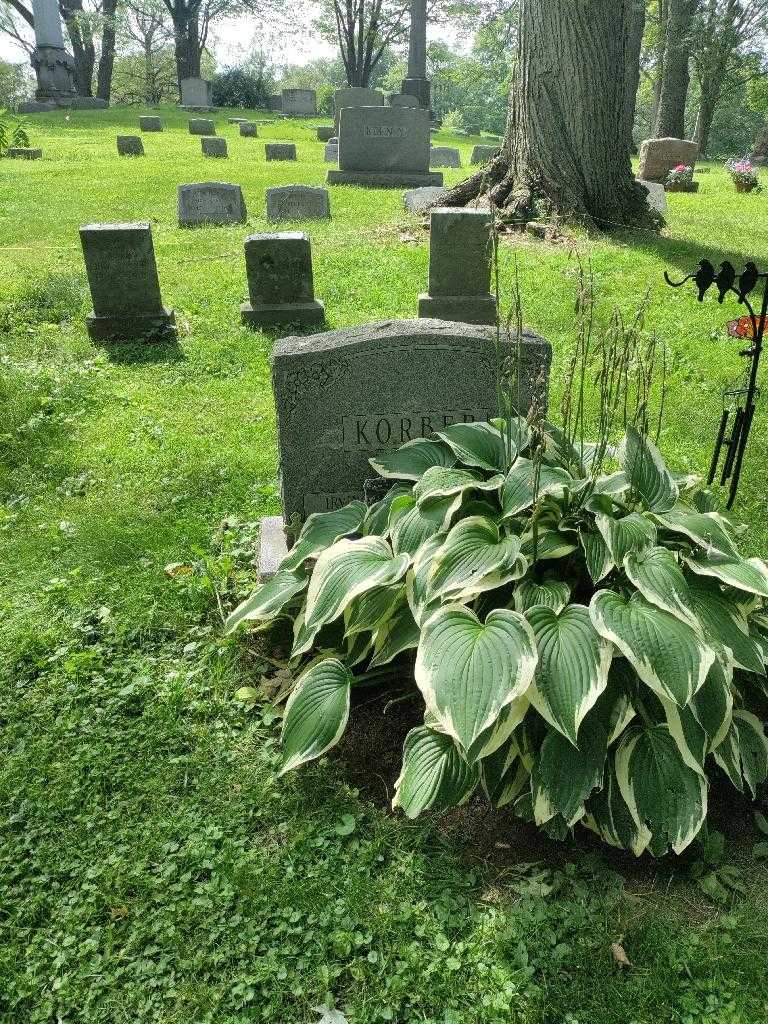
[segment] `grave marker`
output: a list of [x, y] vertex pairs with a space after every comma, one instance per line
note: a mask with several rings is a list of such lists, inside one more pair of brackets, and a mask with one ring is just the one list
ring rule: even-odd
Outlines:
[[79, 229], [94, 311], [87, 318], [88, 333], [93, 340], [140, 339], [150, 340], [171, 335], [175, 330], [175, 317], [173, 311], [165, 308], [162, 302], [150, 227], [149, 223], [88, 224]]
[[461, 168], [461, 163], [460, 154], [458, 149], [449, 147], [432, 147], [430, 151], [430, 167], [442, 167]]
[[472, 150], [470, 161], [471, 165], [483, 164], [489, 162], [499, 151], [499, 146], [475, 145]]
[[247, 212], [240, 185], [218, 182], [208, 182], [180, 185], [178, 189], [178, 221], [180, 226], [195, 226], [203, 224], [219, 225], [245, 223], [247, 216]]
[[117, 135], [117, 151], [119, 156], [144, 156], [143, 142], [139, 136], [125, 136]]
[[267, 189], [266, 194], [266, 208], [268, 220], [273, 221], [331, 218], [328, 189], [301, 185], [289, 185]]
[[247, 121], [241, 121], [239, 124], [239, 132], [242, 137], [258, 137], [258, 127], [255, 123]]
[[384, 94], [378, 90], [358, 87], [349, 87], [334, 91], [333, 103], [334, 107], [334, 122], [335, 134], [338, 135], [340, 123], [340, 110], [349, 107], [374, 106], [384, 106]]
[[420, 106], [418, 98], [414, 95], [406, 94], [394, 94], [389, 97], [389, 105], [393, 107], [399, 107], [416, 108]]
[[439, 199], [445, 194], [446, 189], [438, 186], [426, 186], [405, 192], [403, 196], [403, 205], [408, 212], [415, 214], [423, 213], [432, 206], [438, 203]]
[[496, 323], [496, 298], [490, 293], [491, 239], [491, 216], [489, 210], [471, 209], [433, 208], [430, 215], [429, 293], [419, 296], [419, 317], [492, 325]]
[[224, 158], [228, 157], [227, 139], [212, 136], [205, 136], [201, 138], [201, 149], [204, 156], [216, 158]]
[[296, 147], [294, 143], [265, 143], [265, 153], [267, 161], [284, 161], [297, 159], [296, 151]]
[[339, 170], [328, 171], [327, 182], [335, 184], [352, 184], [388, 187], [430, 185], [443, 185], [443, 175], [438, 171], [429, 171], [430, 145], [428, 110], [402, 107], [348, 107], [341, 110], [339, 142]]
[[325, 145], [324, 152], [324, 161], [327, 162], [338, 163], [339, 149], [337, 138], [333, 138]]
[[38, 148], [20, 147], [11, 147], [6, 152], [6, 157], [13, 159], [20, 159], [33, 160], [42, 158], [42, 149]]
[[208, 109], [212, 107], [211, 87], [211, 83], [198, 77], [190, 77], [181, 80], [180, 84], [181, 92], [181, 107]]
[[672, 138], [645, 139], [640, 145], [637, 178], [645, 180], [664, 184], [671, 169], [680, 164], [694, 168], [698, 154], [698, 145], [695, 141]]
[[216, 130], [214, 121], [209, 119], [190, 119], [188, 125], [190, 134], [205, 136], [216, 136]]
[[316, 131], [316, 136], [318, 141], [327, 143], [335, 134], [335, 127], [330, 125], [328, 126], [317, 126]]
[[323, 303], [315, 299], [309, 237], [300, 232], [254, 234], [245, 240], [245, 254], [249, 299], [241, 308], [242, 321], [250, 326], [259, 327], [272, 324], [294, 323], [299, 325], [321, 323], [325, 317]]
[[158, 116], [139, 116], [139, 127], [142, 132], [163, 132], [163, 124], [162, 119]]
[[281, 108], [284, 115], [291, 117], [313, 117], [317, 115], [316, 100], [316, 92], [312, 89], [291, 88], [282, 90], [282, 97]]

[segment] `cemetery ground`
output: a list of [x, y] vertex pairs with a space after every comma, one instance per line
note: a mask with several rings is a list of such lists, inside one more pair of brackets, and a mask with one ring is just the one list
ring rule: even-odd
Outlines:
[[[269, 359], [273, 337], [241, 326], [245, 234], [266, 229], [263, 192], [270, 184], [324, 184], [326, 165], [311, 122], [274, 120], [246, 139], [217, 112], [217, 132], [229, 140], [228, 160], [206, 161], [179, 111], [162, 110], [166, 131], [144, 136], [146, 157], [118, 158], [114, 136], [134, 131], [138, 110], [42, 115], [31, 120], [32, 145], [43, 147], [42, 161], [2, 161], [0, 173], [0, 409], [0, 612], [3, 836], [0, 852], [0, 1016], [1, 1024], [182, 1024], [307, 1023], [331, 995], [353, 1024], [393, 1021], [405, 1024], [651, 1024], [757, 1024], [768, 1017], [768, 867], [751, 853], [757, 838], [749, 803], [714, 798], [713, 823], [724, 831], [738, 889], [717, 906], [691, 877], [696, 850], [678, 860], [612, 856], [585, 838], [557, 845], [477, 801], [447, 817], [409, 822], [387, 810], [409, 705], [397, 704], [382, 718], [386, 695], [356, 709], [338, 755], [278, 781], [277, 723], [269, 706], [234, 699], [238, 690], [271, 673], [273, 651], [221, 636], [221, 612], [250, 589], [257, 520], [279, 511]], [[616, 303], [629, 317], [649, 287], [647, 322], [669, 346], [669, 392], [661, 448], [676, 469], [705, 469], [720, 414], [720, 388], [740, 371], [735, 345], [721, 331], [736, 310], [663, 285], [663, 270], [681, 278], [700, 258], [768, 261], [766, 195], [737, 196], [724, 172], [713, 165], [697, 195], [672, 194], [663, 237], [618, 231], [609, 238], [575, 240], [575, 248], [593, 266], [603, 315]], [[316, 288], [332, 328], [414, 314], [427, 274], [427, 233], [401, 209], [401, 192], [333, 187], [331, 221], [295, 225], [311, 235]], [[178, 344], [92, 346], [83, 323], [90, 307], [77, 230], [85, 222], [145, 220], [152, 224], [163, 297], [180, 324]], [[501, 245], [502, 302], [508, 300], [515, 252], [526, 322], [554, 346], [552, 406], [557, 409], [565, 359], [574, 341], [574, 259], [570, 246], [515, 236]], [[181, 230], [176, 223], [176, 188], [181, 183], [219, 179], [243, 185], [249, 225]], [[753, 432], [737, 513], [749, 527], [742, 544], [749, 555], [768, 552], [765, 482], [768, 433], [764, 407]], [[265, 164], [264, 141], [297, 141], [298, 162]], [[466, 174], [474, 139], [438, 134], [434, 143], [459, 147], [465, 170], [445, 170], [447, 185]], [[618, 967], [609, 948], [618, 941], [634, 966]]]

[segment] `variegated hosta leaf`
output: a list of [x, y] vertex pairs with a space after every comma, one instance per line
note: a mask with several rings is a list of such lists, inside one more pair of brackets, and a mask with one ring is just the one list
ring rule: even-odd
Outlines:
[[661, 852], [668, 844], [679, 855], [697, 835], [705, 819], [707, 810], [707, 784], [705, 779], [684, 762], [677, 745], [666, 725], [655, 725], [642, 730], [632, 730], [621, 740], [616, 753], [616, 772], [622, 796], [639, 830], [648, 829], [652, 835], [654, 852]]
[[422, 726], [411, 730], [405, 739], [402, 771], [395, 785], [395, 795], [392, 806], [401, 806], [408, 818], [414, 818], [424, 810], [443, 810], [460, 805], [467, 800], [477, 785], [479, 774], [477, 767], [468, 764], [449, 735]]
[[507, 474], [501, 492], [501, 505], [504, 518], [509, 518], [519, 514], [529, 508], [542, 497], [549, 494], [562, 494], [565, 488], [573, 484], [574, 480], [566, 470], [543, 463], [536, 464], [530, 460], [520, 457], [515, 462]]
[[318, 559], [309, 585], [305, 609], [304, 628], [301, 643], [294, 643], [292, 658], [309, 650], [319, 630], [326, 624], [334, 620], [359, 595], [374, 588], [392, 585], [403, 577], [410, 563], [409, 555], [394, 555], [386, 541], [378, 537], [367, 537], [356, 540], [341, 540], [326, 549]]
[[547, 421], [541, 425], [544, 437], [546, 456], [557, 462], [571, 467], [580, 473], [586, 472], [592, 464], [599, 449], [598, 445], [587, 442], [582, 443], [577, 439], [572, 443], [560, 427]]
[[400, 654], [407, 650], [414, 649], [418, 646], [420, 631], [414, 619], [409, 605], [406, 603], [396, 609], [393, 615], [385, 621], [375, 634], [374, 653], [368, 668], [372, 669], [387, 664]]
[[567, 583], [553, 579], [546, 579], [538, 581], [529, 578], [521, 581], [515, 590], [514, 597], [515, 610], [521, 613], [536, 605], [543, 605], [557, 612], [561, 611], [568, 603], [571, 591]]
[[286, 704], [282, 728], [283, 763], [280, 775], [310, 760], [320, 757], [337, 743], [345, 729], [349, 714], [352, 677], [347, 668], [338, 659], [330, 658], [316, 663], [300, 677]]
[[689, 590], [695, 611], [705, 636], [727, 647], [731, 651], [736, 667], [758, 674], [765, 674], [761, 653], [755, 641], [750, 637], [748, 624], [740, 609], [722, 590], [716, 581], [702, 577], [695, 577], [688, 580]]
[[541, 715], [575, 746], [579, 745], [577, 735], [582, 721], [606, 687], [613, 651], [613, 645], [598, 634], [591, 620], [588, 607], [578, 604], [572, 604], [558, 611], [539, 605], [529, 609], [525, 614], [535, 634], [539, 658], [533, 684], [529, 692], [531, 702]]
[[758, 789], [768, 775], [768, 741], [761, 720], [754, 714], [744, 709], [733, 710], [731, 726], [724, 740], [714, 751], [715, 760], [726, 773], [737, 788], [743, 792], [742, 777], [747, 784], [754, 798], [756, 798]]
[[663, 512], [673, 509], [678, 497], [678, 488], [659, 451], [650, 439], [629, 425], [624, 437], [618, 447], [617, 456], [620, 466], [626, 475], [632, 489], [647, 508], [659, 512]]
[[707, 736], [693, 712], [692, 705], [681, 707], [674, 702], [662, 697], [661, 702], [664, 708], [668, 729], [676, 743], [681, 756], [686, 765], [701, 775], [705, 778], [704, 763], [708, 750]]
[[712, 750], [722, 742], [728, 732], [732, 718], [733, 698], [731, 687], [733, 672], [733, 662], [728, 651], [719, 651], [704, 683], [691, 700], [689, 707], [707, 737], [708, 750]]
[[425, 506], [418, 505], [412, 494], [397, 497], [393, 502], [390, 510], [389, 533], [395, 554], [405, 553], [413, 556], [429, 537], [446, 531], [454, 514], [461, 504], [461, 494], [432, 502]]
[[401, 483], [395, 483], [381, 499], [369, 507], [360, 531], [364, 535], [370, 535], [387, 536], [390, 510], [393, 502], [398, 497], [412, 494], [412, 485]]
[[345, 636], [349, 637], [364, 631], [374, 631], [382, 627], [396, 609], [400, 600], [404, 601], [404, 583], [394, 586], [374, 588], [363, 593], [348, 605], [344, 612], [345, 618]]
[[433, 566], [433, 561], [436, 553], [442, 545], [444, 539], [438, 535], [426, 541], [415, 555], [412, 568], [408, 574], [406, 582], [406, 593], [413, 617], [420, 627], [439, 605], [439, 599], [434, 601], [429, 590], [429, 579]]
[[618, 471], [607, 475], [599, 477], [594, 481], [594, 493], [601, 495], [622, 495], [629, 487], [629, 482], [626, 475], [623, 471]]
[[435, 466], [450, 467], [455, 465], [456, 460], [450, 448], [439, 441], [425, 438], [419, 438], [407, 442], [391, 453], [381, 454], [369, 459], [369, 463], [378, 474], [387, 479], [418, 481], [428, 469]]
[[481, 761], [481, 780], [485, 793], [494, 807], [499, 809], [515, 799], [529, 781], [530, 774], [518, 757], [518, 750], [514, 739], [510, 739]]
[[295, 543], [281, 563], [280, 569], [296, 569], [310, 558], [317, 558], [320, 552], [339, 539], [359, 531], [367, 510], [363, 501], [354, 501], [339, 509], [321, 513], [313, 513], [307, 518]]
[[530, 706], [529, 691], [505, 706], [496, 720], [482, 735], [472, 747], [472, 754], [482, 758], [488, 757], [496, 751], [498, 747], [507, 742], [517, 728], [523, 721]]
[[595, 717], [584, 720], [580, 732], [578, 749], [559, 732], [549, 730], [534, 765], [531, 777], [534, 818], [538, 825], [544, 824], [559, 813], [571, 828], [585, 813], [585, 803], [592, 791], [602, 785], [607, 749], [607, 738], [603, 726]]
[[715, 657], [715, 652], [691, 627], [666, 611], [651, 604], [639, 593], [635, 593], [627, 600], [612, 591], [602, 590], [593, 596], [590, 606], [592, 620], [598, 632], [617, 647], [633, 666], [641, 680], [658, 695], [672, 700], [684, 707], [703, 683]]
[[474, 746], [497, 720], [505, 707], [526, 693], [531, 683], [537, 660], [535, 641], [532, 630], [524, 618], [511, 610], [503, 609], [491, 612], [483, 624], [471, 610], [459, 605], [448, 605], [435, 612], [422, 628], [416, 663], [416, 681], [428, 707], [437, 717], [446, 731], [457, 740], [471, 762], [477, 755]]
[[637, 687], [642, 685], [633, 668], [627, 660], [615, 651], [609, 671], [607, 686], [596, 703], [593, 714], [599, 717], [606, 731], [609, 747], [618, 739], [633, 719], [636, 713], [633, 702], [633, 696]]
[[264, 584], [260, 585], [254, 593], [237, 607], [227, 618], [224, 625], [225, 634], [229, 634], [245, 621], [268, 621], [277, 617], [291, 600], [295, 596], [307, 587], [308, 579], [302, 569], [297, 572], [279, 568], [273, 577]]
[[503, 478], [500, 474], [485, 480], [468, 470], [436, 466], [427, 470], [414, 487], [413, 495], [421, 506], [450, 496], [459, 495], [473, 491], [497, 492], [503, 482]]
[[715, 552], [709, 554], [697, 553], [685, 559], [686, 563], [692, 571], [698, 575], [711, 577], [742, 592], [755, 594], [768, 599], [768, 567], [765, 562], [757, 558], [744, 559], [738, 556], [721, 555]]
[[608, 546], [602, 535], [591, 530], [580, 528], [578, 533], [580, 543], [584, 553], [587, 569], [593, 582], [598, 583], [608, 575], [614, 565]]
[[712, 548], [726, 554], [736, 555], [736, 549], [725, 525], [725, 520], [715, 512], [703, 513], [696, 511], [688, 511], [675, 508], [668, 512], [656, 514], [655, 519], [662, 528], [674, 534], [686, 536], [704, 549]]
[[649, 547], [639, 551], [631, 552], [625, 556], [623, 567], [630, 581], [650, 603], [664, 609], [696, 629], [699, 625], [686, 579], [673, 553], [668, 549], [661, 547]]
[[605, 768], [603, 788], [592, 794], [587, 803], [587, 814], [584, 823], [594, 830], [609, 845], [633, 851], [637, 857], [645, 850], [651, 838], [651, 834], [647, 827], [635, 821], [621, 793], [616, 773], [614, 754], [609, 753]]
[[491, 520], [480, 517], [470, 517], [459, 522], [451, 529], [434, 558], [433, 568], [429, 578], [429, 593], [431, 600], [436, 598], [461, 600], [473, 596], [486, 588], [484, 584], [490, 576], [495, 581], [505, 582], [520, 577], [527, 566], [519, 557], [520, 541], [516, 536], [500, 533], [499, 526]]
[[621, 566], [627, 554], [639, 551], [656, 544], [657, 531], [653, 523], [645, 516], [639, 513], [632, 513], [618, 519], [599, 513], [594, 520], [609, 550], [611, 557], [616, 565]]
[[540, 561], [554, 560], [568, 556], [576, 550], [576, 534], [571, 532], [565, 532], [555, 529], [540, 528], [535, 533], [532, 531], [524, 534], [521, 538], [521, 552], [529, 562], [533, 564]]
[[[450, 447], [459, 462], [465, 465], [493, 472], [505, 472], [507, 464], [507, 453], [503, 437], [499, 429], [491, 423], [486, 422], [454, 423], [436, 431], [436, 435]], [[512, 459], [518, 454], [515, 447], [512, 452]]]

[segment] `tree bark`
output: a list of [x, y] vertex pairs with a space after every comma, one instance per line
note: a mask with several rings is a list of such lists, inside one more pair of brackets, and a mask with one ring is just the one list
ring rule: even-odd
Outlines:
[[685, 138], [685, 110], [690, 78], [691, 38], [693, 18], [697, 5], [697, 0], [667, 0], [667, 15], [665, 31], [665, 41], [660, 93], [655, 130], [656, 137]]
[[633, 0], [522, 0], [515, 78], [511, 93], [506, 135], [500, 155], [486, 168], [448, 192], [440, 201], [441, 205], [463, 205], [485, 191], [511, 221], [527, 221], [542, 213], [605, 228], [627, 225], [657, 226], [658, 220], [648, 209], [645, 190], [634, 182], [630, 160], [631, 104], [626, 94], [632, 75], [616, 72], [640, 57], [632, 24], [637, 11]]
[[78, 95], [89, 97], [93, 95], [93, 76], [96, 59], [95, 48], [92, 36], [89, 31], [83, 31], [83, 23], [81, 17], [83, 13], [82, 0], [60, 0], [60, 10], [68, 32], [72, 46], [75, 69], [74, 74]]
[[625, 65], [625, 102], [626, 106], [625, 119], [628, 126], [628, 144], [631, 153], [636, 150], [633, 135], [637, 95], [640, 79], [640, 59], [646, 19], [646, 11], [645, 0], [633, 0], [630, 16], [629, 35], [627, 47], [627, 61]]
[[166, 1], [166, 6], [171, 16], [174, 30], [174, 40], [175, 56], [179, 89], [184, 78], [200, 77], [201, 57], [201, 45], [199, 35], [199, 2], [187, 3], [183, 0]]
[[102, 9], [103, 23], [101, 43], [101, 50], [97, 73], [97, 85], [96, 96], [109, 103], [111, 98], [111, 89], [115, 58], [116, 40], [116, 22], [115, 17], [118, 0], [104, 0]]
[[754, 162], [761, 165], [768, 164], [768, 122], [763, 128], [755, 144], [753, 155]]

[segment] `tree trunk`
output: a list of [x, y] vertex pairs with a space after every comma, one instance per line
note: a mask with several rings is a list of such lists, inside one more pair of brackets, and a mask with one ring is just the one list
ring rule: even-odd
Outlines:
[[65, 23], [72, 46], [75, 67], [74, 76], [78, 95], [89, 97], [93, 95], [93, 75], [95, 63], [95, 48], [92, 37], [88, 31], [83, 31], [84, 20], [80, 17], [83, 13], [82, 0], [68, 0], [60, 5], [60, 12]]
[[667, 0], [667, 14], [661, 86], [655, 130], [656, 137], [685, 138], [685, 110], [690, 77], [691, 37], [692, 21], [698, 0]]
[[201, 49], [199, 35], [199, 4], [188, 6], [181, 2], [175, 4], [170, 9], [174, 30], [175, 55], [179, 88], [183, 79], [193, 77], [200, 77], [201, 57]]
[[115, 16], [118, 0], [104, 0], [102, 11], [103, 19], [101, 50], [97, 74], [97, 96], [109, 103], [111, 96], [111, 88], [115, 57], [116, 39], [116, 23]]
[[624, 68], [626, 77], [625, 88], [625, 102], [626, 106], [625, 119], [628, 128], [628, 145], [631, 153], [636, 151], [633, 135], [637, 95], [640, 79], [640, 60], [646, 17], [646, 9], [644, 0], [633, 0], [633, 5], [630, 16], [630, 26], [627, 50], [627, 61]]
[[666, 0], [658, 0], [658, 36], [655, 49], [656, 53], [656, 75], [653, 88], [653, 96], [651, 116], [651, 133], [653, 133], [658, 120], [658, 114], [662, 88], [664, 56], [666, 39], [666, 23], [667, 13]]
[[763, 128], [755, 144], [753, 155], [754, 162], [761, 165], [768, 164], [768, 122]]
[[631, 76], [615, 72], [639, 57], [632, 23], [636, 12], [634, 0], [580, 0], [576, 3], [559, 0], [522, 0], [515, 79], [511, 93], [506, 135], [501, 153], [490, 165], [440, 198], [441, 205], [462, 205], [486, 191], [511, 220], [526, 221], [542, 213], [604, 227], [627, 225], [655, 226], [659, 221], [648, 210], [645, 190], [635, 184], [630, 161], [631, 105], [626, 94]]

